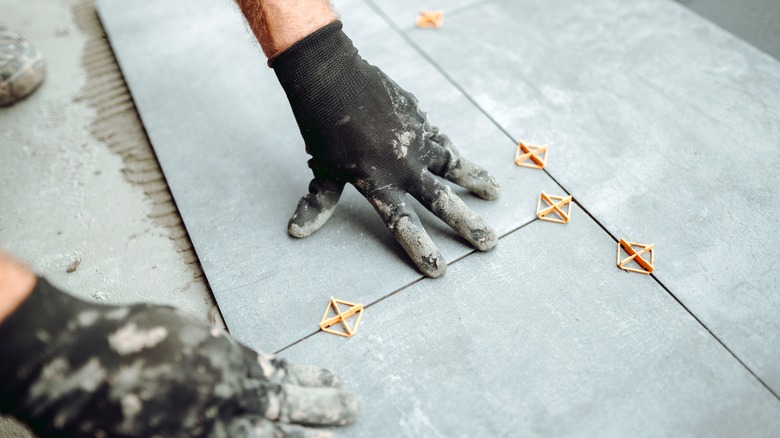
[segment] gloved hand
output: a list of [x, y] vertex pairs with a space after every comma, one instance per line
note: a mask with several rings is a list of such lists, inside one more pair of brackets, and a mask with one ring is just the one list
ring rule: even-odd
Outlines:
[[335, 21], [299, 41], [269, 61], [287, 95], [309, 153], [313, 157], [308, 161], [314, 175], [309, 188], [309, 194], [303, 197], [289, 223], [289, 233], [296, 237], [306, 237], [320, 228], [330, 217], [346, 183], [353, 184], [372, 205], [420, 270], [428, 276], [437, 277], [446, 272], [446, 262], [423, 228], [416, 214], [408, 204], [406, 194], [410, 194], [479, 250], [490, 251], [497, 243], [497, 234], [436, 176], [442, 177], [466, 188], [483, 199], [494, 199], [499, 193], [498, 183], [488, 172], [461, 156], [447, 137], [429, 124], [415, 97], [402, 89], [381, 71], [363, 60], [341, 28], [341, 22]]
[[338, 389], [341, 381], [329, 371], [313, 367], [294, 365], [283, 360], [256, 352], [238, 343], [222, 330], [210, 327], [172, 308], [151, 305], [109, 306], [88, 303], [62, 293], [40, 277], [33, 292], [0, 326], [0, 411], [12, 414], [32, 427], [35, 432], [44, 436], [118, 436], [317, 437], [332, 436], [331, 432], [299, 426], [347, 425], [354, 420], [358, 411], [357, 398]]

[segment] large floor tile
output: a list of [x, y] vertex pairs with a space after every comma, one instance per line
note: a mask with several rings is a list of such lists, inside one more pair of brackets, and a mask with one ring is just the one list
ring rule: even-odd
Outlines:
[[619, 271], [613, 262], [616, 243], [575, 205], [571, 222], [565, 225], [536, 221], [505, 238], [489, 262], [470, 256], [454, 264], [445, 279], [438, 281], [423, 280], [365, 310], [358, 333], [350, 340], [321, 332], [281, 353], [292, 360], [326, 365], [343, 376], [346, 387], [362, 399], [362, 416], [344, 435], [357, 437], [438, 436], [768, 436], [780, 434], [780, 402], [650, 277]]
[[[330, 295], [367, 304], [421, 277], [370, 206], [353, 190], [348, 188], [335, 215], [323, 229], [305, 240], [288, 237], [285, 225], [311, 177], [302, 141], [285, 97], [273, 73], [231, 2], [202, 0], [138, 1], [102, 0], [99, 4], [100, 14], [162, 168], [229, 329], [237, 337], [255, 347], [273, 351], [315, 331], [323, 310]], [[533, 219], [536, 198], [541, 190], [556, 192], [560, 190], [543, 172], [516, 168], [513, 163], [514, 144], [361, 0], [337, 1], [346, 29], [365, 56], [418, 97], [434, 123], [451, 136], [464, 154], [496, 173], [504, 189], [500, 199], [488, 203], [459, 190], [465, 200], [502, 235]], [[418, 207], [424, 224], [449, 261], [467, 255], [472, 249], [442, 223]], [[492, 255], [475, 253], [474, 257], [488, 263]]]
[[573, 4], [565, 1], [504, 1], [490, 2], [452, 17], [436, 34], [413, 30], [408, 34], [501, 126], [518, 138], [551, 144], [548, 171], [616, 237], [656, 244], [656, 276], [776, 392], [780, 393], [780, 275], [774, 263], [780, 256], [780, 232], [775, 215], [780, 195], [780, 63], [675, 3], [661, 0], [626, 1], [608, 0]]

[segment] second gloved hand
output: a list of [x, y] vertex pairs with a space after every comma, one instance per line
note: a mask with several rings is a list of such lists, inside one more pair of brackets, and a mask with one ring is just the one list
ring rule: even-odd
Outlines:
[[85, 302], [62, 292], [40, 278], [33, 292], [12, 315], [0, 324], [0, 413], [10, 413], [26, 423], [40, 436], [237, 437], [269, 438], [273, 437], [322, 438], [335, 436], [319, 426], [343, 426], [354, 421], [358, 413], [358, 401], [354, 396], [339, 389], [341, 381], [329, 371], [315, 367], [298, 365], [253, 350], [237, 342], [221, 329], [212, 328], [173, 308], [153, 305], [109, 306]]
[[311, 158], [309, 165], [315, 175], [309, 186], [309, 194], [303, 197], [289, 223], [289, 234], [304, 238], [320, 228], [330, 218], [346, 183], [352, 184], [373, 206], [420, 271], [433, 278], [446, 272], [446, 263], [407, 201], [407, 193], [411, 195], [480, 251], [489, 251], [497, 244], [497, 236], [493, 229], [467, 206], [449, 187], [436, 177], [442, 177], [466, 188], [484, 199], [494, 199], [499, 193], [498, 182], [487, 171], [462, 157], [447, 137], [429, 124], [415, 97], [401, 88], [380, 70], [364, 61], [342, 30], [340, 21], [335, 21], [301, 40], [272, 60], [272, 66], [287, 95]]

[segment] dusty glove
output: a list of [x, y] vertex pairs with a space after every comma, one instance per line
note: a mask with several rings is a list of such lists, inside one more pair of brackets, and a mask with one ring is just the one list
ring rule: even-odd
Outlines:
[[344, 425], [351, 423], [357, 415], [358, 405], [355, 397], [338, 389], [341, 381], [329, 371], [313, 367], [294, 365], [275, 357], [255, 352], [232, 339], [223, 329], [212, 328], [170, 307], [145, 305], [107, 306], [84, 302], [59, 291], [40, 277], [34, 291], [21, 306], [0, 325], [0, 411], [11, 414], [30, 425], [35, 432], [44, 436], [129, 436], [316, 437], [331, 436], [331, 432], [299, 426]]
[[460, 156], [448, 138], [429, 125], [414, 96], [402, 89], [380, 70], [364, 61], [342, 30], [341, 22], [336, 21], [307, 36], [274, 58], [270, 63], [288, 97], [311, 159], [309, 165], [315, 175], [309, 187], [309, 194], [303, 197], [289, 223], [289, 234], [304, 238], [320, 228], [330, 217], [346, 183], [353, 184], [372, 205], [420, 270], [428, 276], [437, 277], [446, 272], [446, 262], [423, 228], [417, 216], [408, 203], [407, 192], [479, 250], [490, 251], [497, 243], [497, 234], [436, 176], [442, 177], [466, 188], [483, 199], [494, 199], [499, 193], [498, 183], [487, 171]]

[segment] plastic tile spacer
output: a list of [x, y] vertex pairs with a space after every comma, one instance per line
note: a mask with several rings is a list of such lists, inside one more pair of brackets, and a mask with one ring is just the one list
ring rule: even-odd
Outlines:
[[[617, 251], [617, 266], [621, 269], [627, 271], [645, 274], [651, 274], [654, 270], [654, 244], [643, 244], [626, 241], [625, 239], [621, 238], [618, 244]], [[626, 266], [632, 261], [634, 261], [641, 266], [642, 269], [631, 268]], [[625, 259], [621, 260], [621, 247], [628, 256]], [[650, 259], [649, 262], [641, 256], [646, 253], [649, 253]]]
[[444, 19], [444, 12], [440, 10], [435, 11], [421, 10], [416, 20], [416, 27], [421, 28], [435, 29], [442, 26]]
[[[544, 192], [542, 192], [539, 198], [537, 206], [537, 219], [560, 223], [566, 223], [570, 220], [572, 196], [559, 196], [549, 195]], [[542, 209], [542, 201], [547, 205]], [[557, 214], [560, 218], [553, 217], [553, 214]]]
[[[519, 166], [537, 169], [542, 169], [547, 165], [548, 149], [548, 144], [540, 145], [525, 144], [522, 140], [517, 147], [515, 157], [515, 164]], [[543, 154], [540, 159], [539, 154]]]
[[[362, 304], [358, 304], [336, 299], [331, 297], [322, 319], [319, 324], [320, 329], [326, 332], [346, 337], [350, 337], [356, 332], [362, 316], [363, 310]], [[358, 316], [351, 327], [347, 319], [356, 315]], [[331, 328], [342, 323], [344, 331], [342, 332]], [[342, 311], [339, 307], [339, 304], [349, 307], [346, 311]], [[335, 312], [336, 316], [327, 317], [331, 310]]]

